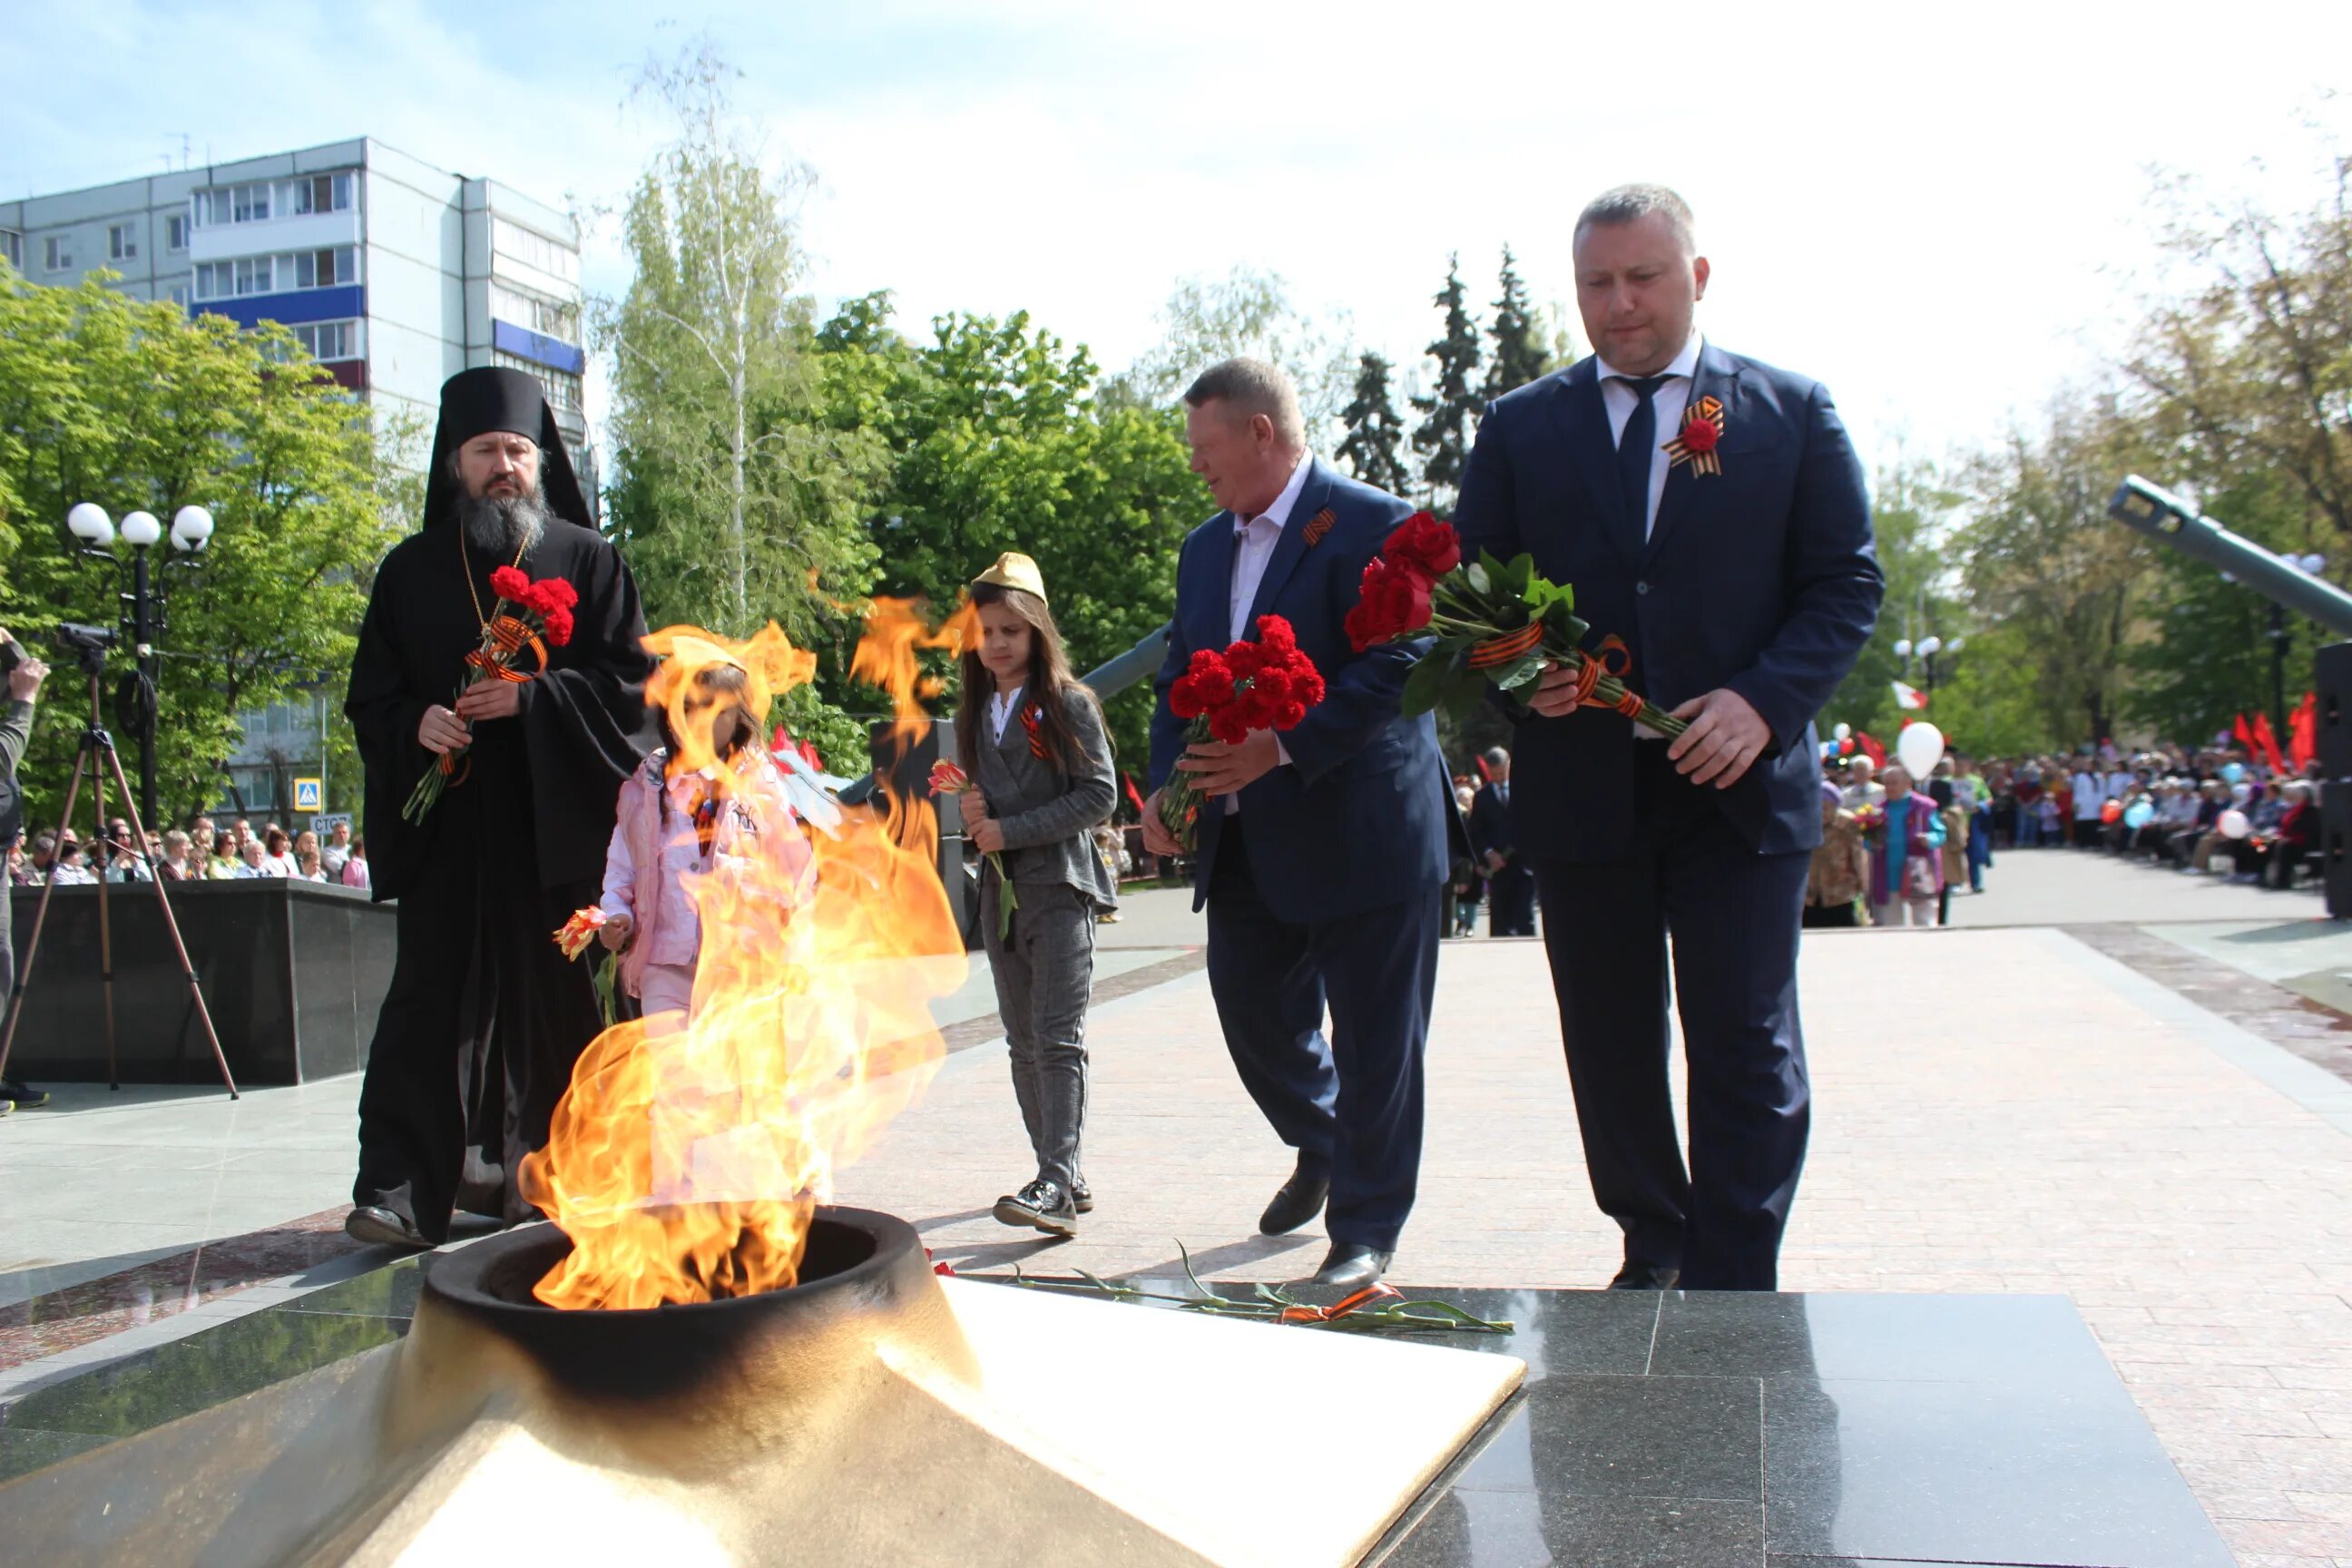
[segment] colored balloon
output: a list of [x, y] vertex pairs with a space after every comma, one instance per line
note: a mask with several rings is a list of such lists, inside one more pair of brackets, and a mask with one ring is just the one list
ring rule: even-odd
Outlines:
[[2110, 799], [2101, 806], [2101, 822], [2113, 825], [2124, 816], [2124, 808], [2121, 802]]
[[1851, 725], [1841, 721], [1833, 727], [1832, 735], [1835, 740], [1842, 742], [1848, 740], [1851, 734]]
[[2221, 774], [2226, 783], [2236, 784], [2245, 777], [2246, 770], [2242, 763], [2231, 762], [2224, 764], [2221, 770]]
[[2251, 830], [2250, 821], [2243, 812], [2234, 808], [2221, 813], [2217, 822], [2217, 826], [2223, 837], [2232, 839], [2242, 839], [2247, 837]]
[[1898, 737], [1895, 749], [1898, 761], [1915, 780], [1924, 782], [1942, 757], [1945, 750], [1945, 738], [1934, 724], [1924, 721], [1916, 721], [1906, 726]]
[[2126, 826], [2136, 831], [2145, 826], [2154, 818], [2156, 812], [2154, 805], [2149, 802], [2144, 800], [2134, 803], [2124, 814], [2123, 820]]

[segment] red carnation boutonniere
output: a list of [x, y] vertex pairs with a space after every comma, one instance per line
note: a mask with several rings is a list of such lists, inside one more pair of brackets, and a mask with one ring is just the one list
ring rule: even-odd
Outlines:
[[1664, 447], [1673, 467], [1688, 462], [1695, 475], [1706, 476], [1719, 475], [1722, 471], [1717, 451], [1724, 432], [1725, 412], [1722, 403], [1712, 395], [1703, 395], [1686, 408], [1679, 434]]

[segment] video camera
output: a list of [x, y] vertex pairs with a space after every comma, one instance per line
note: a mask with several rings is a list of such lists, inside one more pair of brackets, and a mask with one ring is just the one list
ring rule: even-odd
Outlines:
[[52, 631], [53, 641], [59, 650], [74, 658], [85, 673], [95, 676], [102, 673], [106, 650], [120, 644], [120, 634], [117, 630], [74, 623], [60, 623]]

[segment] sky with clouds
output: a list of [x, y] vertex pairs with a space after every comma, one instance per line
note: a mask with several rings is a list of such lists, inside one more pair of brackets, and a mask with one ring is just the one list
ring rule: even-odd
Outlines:
[[[441, 167], [494, 177], [552, 203], [610, 207], [669, 132], [628, 89], [646, 61], [707, 34], [743, 73], [737, 101], [776, 157], [805, 162], [820, 181], [803, 213], [814, 292], [825, 299], [889, 287], [910, 325], [945, 310], [1031, 314], [1118, 369], [1156, 341], [1155, 313], [1176, 280], [1244, 266], [1281, 275], [1298, 304], [1397, 360], [1412, 360], [1438, 326], [1430, 300], [1457, 250], [1475, 299], [1490, 300], [1499, 247], [1511, 244], [1539, 302], [1570, 300], [1570, 228], [1586, 197], [1625, 179], [1664, 180], [1692, 200], [1716, 276], [1701, 321], [1716, 342], [1824, 379], [1874, 462], [1905, 449], [1933, 457], [1994, 437], [2067, 380], [2097, 376], [2155, 277], [2154, 170], [2189, 175], [2218, 198], [2308, 204], [2329, 153], [2351, 146], [2352, 110], [2331, 93], [2352, 69], [2352, 5], [2278, 0], [2258, 6], [1987, 3], [1972, 6], [1354, 3], [1193, 7], [1034, 0], [789, 0], [667, 11], [640, 4], [121, 0], [106, 7], [0, 6], [0, 193], [14, 196], [100, 184], [178, 163], [184, 135], [199, 164], [370, 134]], [[590, 237], [585, 271], [592, 289], [626, 284], [610, 224]]]

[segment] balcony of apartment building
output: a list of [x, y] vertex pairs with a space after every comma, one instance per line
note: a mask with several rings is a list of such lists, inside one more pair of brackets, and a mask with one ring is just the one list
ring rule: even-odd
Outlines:
[[356, 171], [341, 171], [212, 187], [193, 194], [188, 248], [194, 270], [189, 309], [224, 316], [249, 329], [267, 320], [288, 325], [306, 350], [343, 386], [364, 391], [366, 376], [366, 303]]

